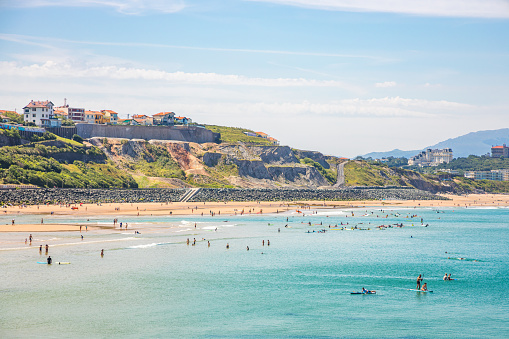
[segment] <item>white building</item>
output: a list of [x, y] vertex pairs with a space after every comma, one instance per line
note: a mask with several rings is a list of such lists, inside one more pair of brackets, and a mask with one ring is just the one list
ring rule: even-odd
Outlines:
[[55, 127], [51, 125], [55, 119], [53, 115], [53, 108], [54, 104], [50, 101], [31, 101], [28, 105], [24, 107], [24, 122], [32, 122], [41, 127]]
[[67, 113], [67, 118], [72, 121], [76, 123], [81, 123], [85, 122], [85, 109], [83, 108], [79, 108], [69, 107], [69, 105], [65, 104], [64, 106], [56, 107], [57, 110]]
[[480, 171], [465, 171], [464, 176], [471, 179], [476, 180], [482, 180], [505, 181], [509, 181], [509, 169], [502, 169], [502, 170]]
[[448, 163], [453, 160], [453, 156], [452, 149], [447, 148], [445, 149], [428, 149], [409, 159], [408, 164], [412, 166], [417, 165], [421, 167], [436, 166], [442, 163]]

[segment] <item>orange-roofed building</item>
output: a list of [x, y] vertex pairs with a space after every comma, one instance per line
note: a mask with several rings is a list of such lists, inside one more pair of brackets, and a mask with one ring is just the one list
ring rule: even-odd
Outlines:
[[186, 125], [190, 123], [191, 123], [191, 119], [186, 117], [180, 116], [178, 117], [174, 117], [174, 120], [175, 124], [179, 124]]
[[276, 139], [272, 137], [268, 137], [267, 140], [271, 141], [274, 145], [279, 145], [279, 141]]
[[103, 113], [103, 118], [106, 124], [116, 125], [118, 122], [118, 113], [114, 111], [110, 110], [101, 110], [101, 113]]
[[54, 104], [50, 101], [33, 101], [33, 99], [30, 103], [23, 108], [24, 112], [24, 122], [30, 122], [34, 123], [38, 126], [43, 127], [49, 127], [48, 125], [50, 121], [50, 118], [54, 119], [53, 112], [53, 108]]
[[509, 157], [509, 147], [506, 146], [506, 144], [504, 144], [500, 146], [492, 146], [491, 150], [492, 156], [492, 157], [497, 158], [503, 157], [505, 158]]
[[103, 113], [99, 111], [85, 111], [85, 122], [91, 124], [102, 124], [103, 122]]
[[267, 139], [269, 137], [268, 134], [267, 134], [263, 132], [254, 132], [258, 135], [256, 136]]
[[153, 115], [153, 121], [154, 125], [172, 125], [174, 124], [174, 120], [175, 114], [174, 112], [161, 112]]

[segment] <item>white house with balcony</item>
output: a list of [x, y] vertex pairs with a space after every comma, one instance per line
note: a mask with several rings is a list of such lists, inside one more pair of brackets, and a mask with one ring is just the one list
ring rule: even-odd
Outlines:
[[32, 101], [23, 108], [24, 112], [24, 121], [34, 123], [38, 126], [43, 127], [57, 127], [59, 120], [54, 117], [54, 113], [53, 108], [54, 104], [50, 101]]

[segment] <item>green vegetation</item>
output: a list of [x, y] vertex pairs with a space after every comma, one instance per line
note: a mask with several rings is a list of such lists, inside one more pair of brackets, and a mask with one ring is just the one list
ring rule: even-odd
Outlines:
[[18, 130], [16, 129], [10, 129], [12, 130], [6, 129], [0, 129], [0, 134], [3, 134], [4, 136], [16, 139], [20, 139], [21, 137]]
[[3, 115], [7, 117], [11, 120], [12, 123], [19, 124], [23, 124], [24, 120], [24, 118], [22, 114], [19, 114], [13, 111], [8, 111], [3, 113]]
[[271, 141], [260, 137], [247, 136], [244, 132], [249, 132], [254, 133], [252, 130], [240, 128], [211, 125], [204, 125], [204, 127], [216, 133], [221, 133], [221, 143], [236, 143], [241, 142], [249, 144], [262, 145], [273, 145]]
[[438, 170], [443, 169], [449, 169], [465, 171], [486, 171], [498, 169], [509, 169], [509, 158], [494, 158], [487, 156], [479, 156], [471, 155], [466, 158], [459, 158], [453, 159], [450, 163], [446, 164], [441, 164], [435, 168]]
[[134, 188], [138, 186], [133, 178], [111, 164], [105, 164], [85, 163], [81, 161], [75, 161], [71, 164], [63, 164], [50, 157], [56, 154], [67, 153], [79, 153], [85, 156], [104, 156], [103, 152], [96, 148], [85, 149], [70, 145], [63, 147], [49, 146], [33, 143], [26, 145], [0, 148], [0, 179], [1, 183], [24, 184], [31, 184], [43, 187], [51, 187], [108, 188], [112, 187], [119, 188]]
[[47, 132], [46, 132], [41, 135], [33, 134], [31, 138], [30, 137], [30, 141], [35, 142], [51, 140], [56, 140], [57, 138], [57, 136], [55, 134]]
[[83, 142], [83, 138], [77, 134], [75, 134], [72, 136], [72, 140], [73, 140], [77, 142], [82, 144]]
[[464, 192], [472, 192], [478, 190], [483, 191], [487, 193], [509, 193], [509, 182], [505, 181], [480, 180], [473, 180], [468, 178], [462, 177], [455, 177], [454, 180], [455, 184], [457, 184], [459, 189]]
[[373, 164], [363, 161], [350, 161], [344, 166], [345, 182], [346, 186], [406, 186], [406, 184], [397, 173], [390, 169], [386, 166]]
[[[169, 153], [165, 148], [152, 145], [146, 141], [145, 146], [147, 150], [144, 158], [128, 164], [125, 166], [134, 171], [140, 172], [147, 176], [153, 177], [174, 178], [185, 180], [186, 176], [185, 172], [180, 167], [177, 162], [175, 162]], [[103, 139], [103, 146], [108, 147], [107, 139]], [[156, 161], [147, 161], [146, 159], [150, 160], [154, 159]]]
[[305, 158], [300, 160], [301, 163], [315, 167], [328, 182], [332, 185], [336, 183], [337, 179], [337, 173], [331, 169], [326, 169], [319, 163], [307, 157]]

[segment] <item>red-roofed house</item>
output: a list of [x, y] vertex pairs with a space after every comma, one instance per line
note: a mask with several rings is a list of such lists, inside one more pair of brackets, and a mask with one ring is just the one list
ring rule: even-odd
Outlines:
[[509, 157], [509, 147], [506, 146], [506, 144], [501, 145], [503, 146], [492, 146], [491, 150], [492, 156], [497, 158], [502, 157], [506, 158]]
[[55, 127], [58, 123], [58, 119], [55, 118], [53, 114], [53, 108], [54, 104], [50, 101], [32, 101], [23, 108], [24, 112], [24, 121], [28, 122], [32, 122], [41, 127]]
[[260, 132], [254, 132], [258, 135], [256, 136], [267, 139], [269, 137], [266, 133]]
[[173, 125], [174, 123], [174, 119], [175, 113], [173, 112], [159, 112], [161, 113], [154, 114], [153, 117], [153, 121], [154, 125]]
[[191, 123], [191, 119], [186, 117], [178, 116], [180, 117], [174, 117], [174, 120], [175, 124], [179, 124], [186, 125], [190, 123]]
[[133, 115], [132, 118], [132, 123], [138, 125], [150, 126], [154, 124], [153, 118], [146, 115]]

